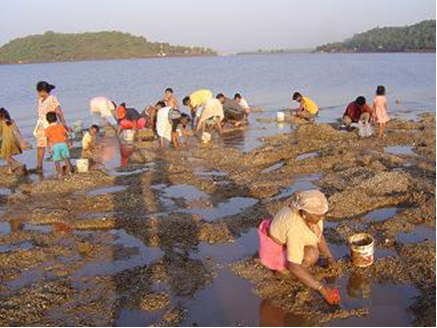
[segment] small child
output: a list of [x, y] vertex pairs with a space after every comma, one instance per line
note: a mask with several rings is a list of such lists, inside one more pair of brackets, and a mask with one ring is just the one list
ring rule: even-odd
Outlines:
[[8, 174], [14, 174], [17, 169], [21, 169], [24, 174], [26, 171], [25, 165], [22, 164], [13, 158], [14, 155], [22, 154], [22, 147], [17, 137], [22, 139], [21, 134], [18, 129], [7, 110], [3, 108], [0, 108], [0, 135], [2, 139], [0, 151], [0, 158], [6, 160], [8, 167]]
[[386, 124], [390, 119], [388, 112], [387, 105], [387, 101], [385, 96], [386, 90], [384, 86], [378, 86], [376, 92], [376, 97], [374, 98], [373, 107], [373, 112], [374, 118], [376, 122], [379, 126], [379, 138], [383, 138], [384, 136], [384, 132]]
[[49, 124], [45, 131], [46, 136], [48, 144], [51, 148], [52, 153], [53, 153], [52, 157], [55, 164], [56, 169], [58, 176], [62, 176], [62, 169], [60, 165], [60, 161], [64, 161], [66, 166], [66, 171], [71, 174], [72, 170], [72, 166], [70, 160], [70, 155], [69, 150], [70, 142], [68, 137], [68, 133], [66, 129], [63, 125], [57, 123], [57, 114], [54, 112], [50, 112], [46, 114], [46, 119]]
[[84, 135], [82, 141], [82, 153], [81, 157], [84, 158], [91, 158], [93, 154], [93, 153], [96, 149], [96, 139], [99, 132], [99, 126], [97, 125], [92, 125]]

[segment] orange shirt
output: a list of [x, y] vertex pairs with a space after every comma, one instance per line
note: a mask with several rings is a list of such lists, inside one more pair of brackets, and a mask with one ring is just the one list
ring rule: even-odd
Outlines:
[[63, 125], [59, 124], [52, 124], [47, 127], [45, 131], [46, 137], [48, 140], [49, 144], [52, 144], [63, 143], [67, 141], [67, 131]]

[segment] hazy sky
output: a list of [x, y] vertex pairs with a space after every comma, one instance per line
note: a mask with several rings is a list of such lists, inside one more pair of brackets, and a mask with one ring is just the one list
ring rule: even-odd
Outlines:
[[312, 47], [322, 43], [341, 40], [354, 34], [376, 26], [403, 25], [414, 23], [424, 19], [436, 19], [436, 0], [232, 0], [71, 0], [1, 0], [0, 44], [4, 44], [12, 38], [41, 33], [47, 30], [63, 32], [76, 32], [106, 30], [118, 30], [144, 36], [153, 41], [167, 41], [174, 44], [207, 46], [222, 51], [255, 50], [259, 48], [291, 48]]

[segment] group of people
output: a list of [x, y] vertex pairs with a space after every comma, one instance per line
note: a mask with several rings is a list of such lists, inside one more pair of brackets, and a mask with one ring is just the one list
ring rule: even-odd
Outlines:
[[385, 94], [386, 94], [386, 90], [384, 86], [378, 86], [376, 90], [376, 95], [373, 101], [372, 108], [368, 105], [364, 96], [357, 97], [355, 101], [349, 103], [343, 116], [343, 122], [345, 126], [350, 130], [352, 123], [360, 123], [369, 124], [372, 122], [378, 124], [379, 130], [378, 134], [380, 138], [384, 137], [384, 133], [386, 125], [390, 120], [388, 112], [387, 100]]
[[[153, 106], [148, 106], [141, 112], [122, 103], [118, 104], [105, 97], [96, 97], [90, 100], [90, 111], [93, 121], [92, 125], [85, 134], [82, 141], [83, 153], [89, 153], [94, 150], [96, 138], [102, 123], [112, 126], [120, 136], [126, 130], [138, 131], [144, 129], [149, 129], [159, 137], [161, 148], [169, 143], [176, 148], [180, 147], [180, 135], [187, 144], [191, 129], [202, 134], [202, 141], [209, 141], [213, 130], [221, 134], [223, 126], [228, 122], [236, 128], [246, 123], [251, 109], [247, 101], [237, 92], [232, 99], [221, 93], [214, 96], [213, 92], [207, 89], [197, 90], [184, 98], [182, 104], [188, 109], [188, 113], [184, 113], [172, 88], [167, 88], [164, 92], [163, 99], [159, 101]], [[71, 172], [72, 168], [69, 158], [69, 132], [74, 131], [68, 126], [58, 99], [51, 93], [56, 87], [47, 82], [42, 81], [37, 83], [36, 89], [38, 94], [38, 118], [34, 131], [37, 147], [37, 161], [36, 172], [42, 172], [46, 147], [51, 152], [53, 160], [59, 173]], [[365, 97], [361, 96], [349, 104], [343, 116], [343, 123], [349, 130], [353, 123], [362, 123], [369, 124], [375, 121], [379, 126], [379, 136], [383, 137], [386, 124], [390, 119], [387, 108], [386, 91], [384, 86], [378, 86], [372, 107], [367, 105]], [[26, 170], [24, 165], [15, 160], [13, 156], [19, 154], [29, 146], [22, 136], [17, 126], [6, 109], [2, 108], [0, 112], [0, 133], [2, 137], [2, 145], [0, 151], [0, 157], [7, 162], [9, 173]], [[296, 91], [291, 98], [300, 104], [294, 111], [296, 116], [313, 122], [319, 113], [319, 108], [313, 100]], [[64, 166], [58, 165], [61, 161], [65, 162]]]
[[164, 93], [164, 97], [153, 106], [148, 106], [141, 112], [126, 106], [125, 102], [117, 106], [114, 102], [104, 97], [93, 98], [90, 103], [90, 111], [97, 125], [102, 119], [116, 129], [120, 135], [125, 130], [139, 130], [147, 128], [155, 132], [160, 139], [161, 148], [167, 143], [171, 143], [177, 149], [180, 145], [179, 137], [182, 135], [187, 142], [189, 134], [190, 126], [195, 132], [208, 133], [215, 129], [221, 134], [222, 128], [226, 123], [230, 123], [237, 127], [245, 123], [250, 112], [250, 108], [247, 101], [238, 92], [233, 99], [227, 97], [222, 93], [217, 94], [215, 98], [212, 91], [205, 89], [198, 90], [183, 99], [183, 105], [188, 108], [189, 114], [183, 112], [172, 88], [167, 88]]
[[[215, 129], [221, 134], [224, 125], [228, 122], [238, 127], [245, 122], [251, 110], [246, 100], [238, 93], [231, 99], [220, 93], [214, 97], [212, 91], [206, 89], [198, 90], [185, 97], [181, 103], [189, 109], [189, 114], [183, 113], [172, 88], [166, 88], [163, 99], [139, 112], [123, 103], [118, 105], [105, 97], [95, 97], [90, 102], [90, 109], [93, 119], [93, 123], [82, 138], [82, 153], [93, 152], [96, 146], [96, 140], [102, 123], [112, 126], [118, 135], [127, 130], [149, 129], [158, 135], [162, 148], [167, 141], [176, 148], [180, 146], [179, 141], [181, 135], [188, 139], [190, 126], [195, 132], [208, 133]], [[273, 219], [262, 221], [258, 229], [260, 240], [260, 262], [283, 278], [292, 276], [317, 291], [332, 305], [340, 301], [338, 290], [325, 286], [312, 275], [309, 268], [318, 262], [320, 253], [324, 256], [329, 264], [340, 270], [323, 235], [323, 221], [328, 210], [328, 200], [319, 190], [296, 192], [285, 206]], [[68, 134], [73, 130], [68, 126], [58, 99], [51, 93], [56, 87], [47, 82], [37, 82], [36, 88], [38, 95], [38, 117], [34, 132], [37, 142], [37, 171], [42, 171], [46, 148], [51, 154], [58, 174], [71, 173], [73, 169], [70, 160], [71, 141]], [[362, 95], [348, 105], [343, 117], [343, 122], [349, 129], [353, 123], [374, 121], [379, 124], [379, 135], [383, 137], [385, 125], [389, 120], [385, 95], [385, 87], [378, 85], [372, 107], [368, 106], [365, 99]], [[8, 173], [12, 174], [19, 170], [25, 171], [26, 167], [13, 158], [29, 147], [8, 111], [1, 107], [0, 112], [0, 130], [1, 140], [0, 157], [7, 161]], [[294, 111], [297, 116], [307, 120], [315, 120], [320, 110], [313, 100], [295, 91], [292, 98], [301, 105]]]
[[[95, 151], [97, 138], [102, 124], [110, 126], [117, 132], [117, 136], [121, 139], [124, 131], [136, 132], [143, 129], [148, 129], [159, 137], [161, 147], [165, 147], [165, 143], [170, 143], [176, 148], [180, 147], [180, 135], [187, 141], [190, 134], [190, 127], [196, 132], [206, 133], [216, 129], [220, 134], [224, 125], [229, 122], [236, 126], [246, 123], [250, 108], [247, 101], [238, 93], [231, 99], [220, 93], [214, 98], [212, 91], [204, 89], [196, 91], [183, 99], [183, 104], [187, 107], [190, 114], [183, 113], [181, 108], [172, 88], [167, 88], [162, 99], [153, 106], [149, 106], [140, 112], [124, 103], [117, 104], [106, 97], [98, 97], [92, 98], [89, 105], [92, 118], [92, 124], [83, 136], [82, 143], [82, 157], [87, 157]], [[38, 97], [38, 103], [37, 122], [33, 132], [36, 139], [37, 164], [35, 169], [36, 173], [42, 173], [46, 149], [50, 154], [59, 175], [70, 174], [73, 170], [70, 160], [71, 139], [69, 134], [75, 130], [68, 125], [57, 97], [52, 94], [55, 86], [45, 81], [39, 81], [36, 86]], [[1, 139], [0, 158], [7, 162], [8, 173], [27, 172], [25, 165], [17, 161], [14, 156], [20, 154], [30, 146], [22, 136], [18, 127], [7, 110], [1, 107], [0, 112], [0, 133]]]
[[[378, 134], [380, 138], [384, 137], [385, 128], [390, 119], [388, 112], [387, 100], [385, 95], [387, 91], [383, 85], [377, 87], [376, 92], [372, 107], [368, 106], [365, 96], [360, 96], [350, 103], [348, 105], [343, 115], [342, 120], [348, 130], [352, 129], [352, 123], [358, 123], [369, 124], [374, 123], [378, 124]], [[296, 116], [309, 121], [314, 121], [319, 112], [319, 108], [313, 100], [306, 96], [304, 96], [298, 92], [294, 92], [292, 99], [299, 103], [299, 108], [294, 110]]]

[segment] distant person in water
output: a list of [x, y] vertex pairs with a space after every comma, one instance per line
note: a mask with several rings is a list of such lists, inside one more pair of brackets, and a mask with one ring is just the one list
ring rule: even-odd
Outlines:
[[37, 140], [37, 165], [36, 169], [38, 173], [43, 171], [43, 166], [45, 150], [47, 146], [47, 138], [44, 130], [48, 127], [49, 123], [47, 122], [46, 115], [51, 112], [55, 113], [66, 130], [70, 130], [67, 125], [64, 115], [59, 102], [57, 98], [50, 93], [56, 88], [47, 82], [43, 81], [37, 83], [36, 88], [38, 95], [38, 120], [36, 126], [34, 130], [34, 134]]
[[215, 97], [219, 100], [223, 106], [224, 118], [223, 122], [225, 123], [228, 122], [232, 123], [236, 127], [242, 126], [241, 125], [245, 118], [245, 113], [244, 108], [240, 105], [234, 100], [227, 97], [222, 93], [220, 93]]
[[164, 101], [167, 107], [168, 106], [169, 106], [175, 109], [180, 109], [179, 107], [179, 103], [177, 99], [174, 95], [174, 92], [172, 88], [168, 88], [165, 90], [164, 97]]
[[250, 112], [250, 107], [246, 99], [242, 97], [243, 96], [239, 93], [237, 93], [234, 95], [234, 99], [244, 110], [247, 117]]
[[13, 156], [21, 154], [23, 149], [20, 143], [19, 139], [23, 139], [21, 133], [7, 110], [3, 108], [0, 108], [0, 135], [1, 139], [0, 154], [0, 158], [6, 161], [8, 169], [7, 174], [13, 174], [20, 171], [23, 173], [27, 173], [25, 165], [16, 160]]
[[305, 119], [309, 121], [313, 121], [318, 114], [319, 110], [318, 106], [317, 105], [313, 100], [308, 97], [304, 96], [300, 93], [296, 91], [293, 95], [292, 99], [300, 104], [299, 108], [297, 109], [296, 110], [296, 115], [297, 117]]
[[352, 123], [356, 123], [360, 122], [367, 123], [371, 121], [372, 115], [372, 108], [366, 104], [366, 98], [362, 96], [358, 96], [354, 102], [349, 103], [343, 116], [343, 123], [345, 124], [346, 128], [350, 129]]
[[102, 122], [103, 121], [110, 125], [116, 129], [117, 127], [117, 122], [114, 116], [115, 115], [116, 105], [114, 102], [105, 97], [95, 97], [90, 100], [90, 112], [92, 116], [92, 124], [96, 125], [101, 126]]
[[373, 103], [373, 111], [376, 123], [379, 125], [379, 137], [382, 138], [386, 135], [384, 134], [386, 125], [390, 120], [388, 113], [388, 109], [387, 102], [385, 95], [386, 94], [386, 90], [384, 86], [378, 86], [376, 92], [376, 96]]
[[213, 95], [212, 91], [205, 89], [194, 91], [191, 95], [184, 98], [183, 101], [184, 106], [185, 106], [189, 107], [191, 114], [192, 122], [192, 126], [194, 126], [195, 122], [196, 115], [199, 117], [198, 112], [202, 110], [202, 108], [207, 101], [211, 99], [213, 99]]
[[68, 132], [65, 127], [61, 124], [57, 124], [57, 115], [53, 112], [49, 112], [46, 116], [47, 121], [49, 124], [45, 131], [48, 143], [51, 148], [52, 158], [55, 164], [56, 169], [58, 176], [62, 176], [63, 174], [60, 162], [64, 161], [66, 167], [66, 171], [69, 175], [72, 171], [72, 166], [70, 160], [70, 155], [69, 148], [72, 146], [68, 137]]

